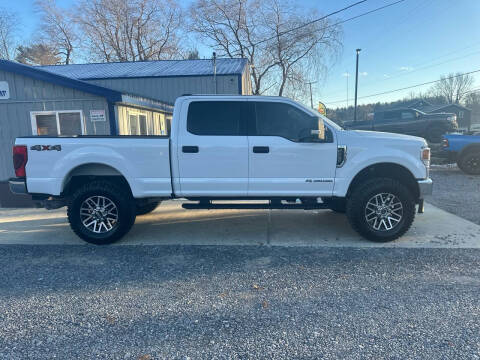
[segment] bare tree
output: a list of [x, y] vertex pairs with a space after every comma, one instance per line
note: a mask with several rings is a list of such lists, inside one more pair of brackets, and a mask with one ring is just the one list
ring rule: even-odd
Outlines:
[[77, 10], [79, 17], [78, 21], [87, 40], [87, 45], [94, 59], [107, 62], [118, 61], [140, 61], [158, 59], [169, 59], [179, 54], [179, 33], [181, 26], [181, 9], [174, 0], [83, 0]]
[[39, 38], [41, 42], [48, 45], [48, 47], [55, 50], [58, 56], [62, 58], [61, 63], [68, 64], [72, 62], [72, 55], [78, 43], [79, 37], [73, 17], [71, 13], [68, 9], [62, 9], [57, 6], [56, 0], [36, 0], [35, 5], [37, 11], [41, 17], [39, 28]]
[[17, 54], [15, 58], [16, 61], [24, 64], [33, 65], [53, 65], [61, 63], [61, 58], [57, 54], [56, 49], [51, 48], [50, 45], [46, 44], [39, 43], [28, 46], [19, 46], [17, 49]]
[[306, 9], [288, 0], [197, 0], [191, 6], [191, 28], [202, 39], [215, 48], [221, 56], [247, 58], [250, 62], [254, 94], [271, 93], [275, 92], [281, 96], [287, 92], [290, 96], [299, 97], [304, 93], [307, 81], [317, 79], [321, 69], [325, 65], [327, 56], [340, 48], [340, 27], [325, 19], [304, 27], [300, 26], [320, 16], [316, 11]]
[[0, 8], [0, 58], [9, 60], [13, 58], [16, 47], [16, 36], [18, 31], [18, 27], [19, 21], [17, 14], [4, 8]]
[[303, 93], [310, 78], [315, 77], [315, 73], [319, 73], [325, 59], [325, 54], [332, 53], [340, 47], [339, 28], [326, 19], [321, 20], [304, 27], [302, 25], [318, 17], [318, 13], [313, 12], [308, 13], [298, 10], [298, 4], [280, 0], [271, 0], [263, 13], [263, 21], [273, 34], [271, 42], [268, 42], [267, 48], [280, 68], [278, 93], [282, 97], [287, 87], [296, 93], [289, 95], [294, 97], [297, 92]]
[[457, 74], [451, 73], [447, 76], [441, 76], [440, 81], [434, 84], [430, 91], [433, 96], [439, 96], [443, 98], [448, 103], [455, 103], [457, 104], [463, 101], [468, 91], [471, 90], [474, 80], [473, 76], [469, 74], [455, 73]]

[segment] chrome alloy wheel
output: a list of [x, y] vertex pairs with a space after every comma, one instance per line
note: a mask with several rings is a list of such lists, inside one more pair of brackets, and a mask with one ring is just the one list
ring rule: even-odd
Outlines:
[[390, 193], [379, 193], [370, 198], [365, 207], [365, 218], [369, 226], [378, 231], [389, 231], [399, 224], [403, 216], [403, 206], [400, 200], [394, 195]]
[[118, 209], [114, 202], [108, 198], [103, 196], [91, 196], [83, 201], [80, 208], [80, 217], [83, 225], [89, 230], [95, 233], [100, 234], [111, 231], [118, 223]]

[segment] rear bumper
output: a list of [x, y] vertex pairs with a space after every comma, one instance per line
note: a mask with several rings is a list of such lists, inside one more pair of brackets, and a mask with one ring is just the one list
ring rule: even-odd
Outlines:
[[9, 179], [9, 188], [12, 193], [16, 194], [27, 195], [28, 193], [25, 178], [13, 178]]
[[433, 190], [433, 183], [432, 179], [428, 178], [427, 179], [419, 180], [417, 180], [418, 185], [419, 189], [419, 198], [422, 199], [427, 195], [431, 195]]

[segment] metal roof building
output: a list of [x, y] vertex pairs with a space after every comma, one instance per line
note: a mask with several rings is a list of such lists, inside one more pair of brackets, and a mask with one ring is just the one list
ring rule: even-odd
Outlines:
[[111, 135], [158, 135], [167, 134], [173, 107], [169, 104], [125, 92], [114, 90], [49, 72], [42, 69], [5, 60], [0, 60], [0, 206], [4, 206], [10, 196], [5, 180], [14, 176], [12, 161], [12, 147], [16, 137], [32, 135]]
[[176, 98], [186, 93], [219, 94], [251, 94], [251, 84], [249, 68], [247, 59], [218, 59], [214, 60], [179, 60], [42, 66], [29, 66], [6, 60], [0, 60], [0, 206], [6, 206], [5, 196], [10, 196], [5, 180], [14, 175], [11, 150], [16, 137], [31, 135], [160, 135], [167, 134], [173, 110], [173, 104]]
[[220, 58], [215, 61], [208, 59], [186, 60], [167, 60], [136, 62], [101, 63], [41, 66], [37, 68], [59, 75], [86, 82], [122, 92], [127, 91], [134, 94], [164, 102], [173, 103], [176, 98], [186, 93], [205, 94], [251, 94], [252, 90], [249, 67], [247, 59], [240, 58], [236, 59], [226, 59]]

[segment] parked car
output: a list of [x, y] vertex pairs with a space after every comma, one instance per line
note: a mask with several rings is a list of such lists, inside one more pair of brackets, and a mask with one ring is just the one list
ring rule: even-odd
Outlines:
[[372, 117], [366, 120], [356, 121], [348, 121], [343, 124], [346, 128], [352, 129], [371, 130], [412, 135], [426, 138], [430, 143], [440, 143], [442, 139], [442, 135], [447, 133], [456, 131], [458, 127], [456, 114], [450, 113], [430, 113], [428, 114], [416, 109], [395, 109], [397, 110], [381, 111], [375, 112]]
[[[170, 136], [135, 136], [17, 137], [13, 153], [16, 178], [9, 181], [12, 192], [30, 194], [48, 208], [68, 207], [67, 213], [71, 227], [76, 234], [87, 242], [102, 244], [114, 242], [127, 233], [132, 226], [139, 209], [152, 210], [161, 200], [184, 197], [192, 202], [182, 203], [186, 209], [323, 209], [327, 208], [346, 213], [352, 227], [366, 238], [375, 241], [391, 241], [403, 235], [413, 223], [417, 203], [422, 213], [424, 196], [431, 193], [432, 182], [429, 178], [430, 149], [423, 138], [386, 133], [345, 130], [318, 113], [287, 98], [255, 96], [184, 96], [176, 99]], [[215, 200], [257, 200], [230, 204]]]
[[455, 161], [460, 169], [467, 174], [476, 175], [480, 175], [480, 133], [473, 135], [468, 135], [454, 134], [444, 135], [442, 143], [442, 148], [446, 155], [450, 161]]

